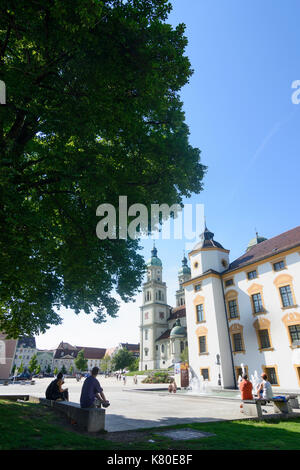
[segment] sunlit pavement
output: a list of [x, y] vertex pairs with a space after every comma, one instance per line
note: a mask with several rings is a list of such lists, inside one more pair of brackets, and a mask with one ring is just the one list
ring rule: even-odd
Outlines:
[[[132, 377], [127, 378], [126, 385], [114, 378], [104, 378], [104, 376], [97, 376], [100, 382], [105, 394], [111, 405], [106, 411], [106, 430], [110, 432], [130, 430], [195, 422], [202, 422], [218, 420], [226, 420], [241, 419], [245, 418], [240, 412], [240, 401], [227, 400], [176, 394], [168, 394], [167, 385], [155, 384], [141, 384], [141, 378], [136, 386]], [[45, 398], [45, 391], [52, 378], [44, 378], [35, 380], [35, 385], [18, 383], [0, 386], [0, 395], [31, 395]], [[66, 378], [63, 388], [68, 388], [70, 401], [79, 403], [81, 389], [84, 379], [79, 382], [72, 378]], [[158, 388], [165, 390], [159, 391], [150, 391]]]

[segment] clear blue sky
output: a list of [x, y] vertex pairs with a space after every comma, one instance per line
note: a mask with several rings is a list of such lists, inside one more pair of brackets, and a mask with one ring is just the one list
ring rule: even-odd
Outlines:
[[[204, 182], [204, 191], [185, 202], [195, 204], [204, 204], [207, 225], [215, 234], [215, 239], [230, 251], [231, 261], [243, 253], [250, 239], [255, 237], [255, 227], [261, 235], [270, 238], [299, 225], [300, 182], [299, 178], [300, 162], [300, 106], [292, 103], [292, 82], [300, 79], [300, 2], [296, 0], [247, 0], [172, 0], [173, 10], [168, 20], [173, 26], [184, 22], [189, 43], [185, 53], [190, 59], [194, 73], [181, 94], [190, 131], [190, 143], [202, 150], [202, 162], [209, 167]], [[113, 319], [102, 325], [95, 325], [90, 317], [82, 314], [77, 317], [71, 312], [65, 313], [65, 323], [59, 327], [53, 327], [45, 334], [37, 338], [38, 348], [56, 347], [59, 341], [64, 340], [73, 344], [100, 347], [111, 347], [120, 342], [139, 342], [139, 306], [142, 298], [138, 294], [136, 303], [122, 305], [118, 319]], [[164, 265], [164, 278], [168, 286], [168, 303], [174, 306], [174, 297], [177, 286], [177, 274], [186, 240], [157, 240], [156, 245]], [[152, 246], [152, 240], [143, 240], [143, 253], [148, 259]]]

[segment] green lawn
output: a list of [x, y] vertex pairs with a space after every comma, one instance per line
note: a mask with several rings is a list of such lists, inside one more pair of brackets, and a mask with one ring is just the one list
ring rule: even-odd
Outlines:
[[[179, 425], [166, 428], [144, 429], [137, 432], [132, 432], [119, 433], [118, 440], [115, 433], [106, 433], [92, 436], [73, 431], [70, 426], [51, 409], [37, 404], [29, 403], [18, 403], [0, 399], [0, 450], [25, 449], [48, 450], [67, 450], [72, 449], [83, 450], [166, 450], [170, 449], [191, 450], [300, 450], [300, 418], [289, 420], [257, 421], [247, 420], [224, 422], [197, 423], [186, 425]], [[216, 436], [196, 440], [182, 441], [175, 441], [158, 434], [167, 429], [188, 428], [214, 433]]]

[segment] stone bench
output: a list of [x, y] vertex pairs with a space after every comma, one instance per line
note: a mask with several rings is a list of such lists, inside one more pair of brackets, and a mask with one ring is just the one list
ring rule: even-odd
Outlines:
[[45, 398], [40, 398], [39, 401], [40, 403], [51, 407], [65, 415], [73, 421], [80, 427], [87, 430], [89, 432], [97, 432], [105, 430], [105, 409], [101, 408], [81, 408], [80, 404], [72, 402], [66, 401], [59, 401], [49, 400]]
[[285, 396], [285, 399], [281, 398], [274, 398], [267, 400], [260, 398], [249, 400], [243, 400], [243, 410], [245, 415], [258, 417], [263, 418], [264, 416], [261, 407], [268, 402], [272, 402], [273, 406], [274, 414], [278, 414], [285, 415], [293, 413], [291, 404], [289, 402], [290, 398]]
[[299, 405], [298, 396], [297, 394], [290, 394], [285, 397], [289, 399], [289, 403], [291, 406], [291, 408], [298, 409], [299, 409]]

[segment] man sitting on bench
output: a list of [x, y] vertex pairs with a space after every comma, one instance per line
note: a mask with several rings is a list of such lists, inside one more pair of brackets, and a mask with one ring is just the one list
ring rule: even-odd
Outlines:
[[91, 375], [86, 378], [83, 384], [81, 393], [80, 402], [81, 408], [94, 408], [101, 407], [101, 404], [105, 408], [111, 405], [104, 395], [103, 390], [99, 382], [96, 378], [99, 371], [99, 367], [94, 367], [91, 372]]

